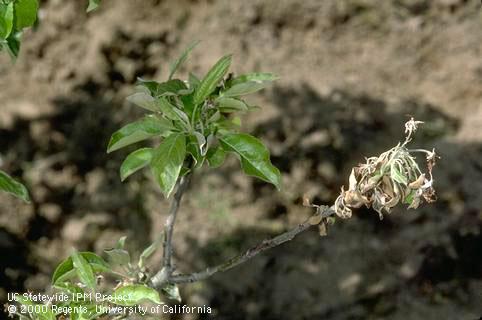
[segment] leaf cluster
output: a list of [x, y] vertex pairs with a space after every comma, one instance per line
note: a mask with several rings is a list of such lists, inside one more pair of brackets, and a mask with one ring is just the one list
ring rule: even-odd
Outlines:
[[[4, 49], [8, 52], [14, 60], [18, 55], [20, 48], [20, 42], [23, 30], [26, 28], [32, 27], [37, 22], [37, 18], [39, 6], [39, 0], [0, 0], [0, 50]], [[87, 10], [85, 11], [90, 12], [98, 8], [102, 0], [89, 0]]]
[[174, 77], [176, 70], [180, 67], [196, 44], [194, 43], [172, 64], [168, 78], [165, 82], [139, 79], [136, 92], [126, 99], [149, 112], [143, 118], [128, 124], [112, 134], [106, 152], [112, 152], [138, 142], [154, 138], [161, 141], [156, 147], [146, 147], [140, 148], [129, 154], [121, 165], [120, 174], [122, 180], [145, 167], [150, 167], [152, 173], [166, 198], [171, 194], [179, 177], [201, 167], [206, 163], [213, 168], [222, 165], [228, 152], [236, 154], [239, 158], [245, 174], [259, 178], [280, 188], [280, 171], [271, 164], [269, 152], [259, 139], [239, 131], [240, 123], [239, 115], [254, 109], [242, 98], [264, 88], [278, 77], [268, 73], [252, 73], [236, 76], [228, 73], [231, 62], [231, 56], [227, 55], [219, 59], [201, 79], [190, 72], [189, 79], [184, 81]]
[[[140, 256], [137, 264], [132, 264], [129, 252], [124, 248], [126, 237], [122, 237], [117, 243], [115, 247], [104, 251], [108, 257], [107, 261], [93, 252], [79, 252], [74, 250], [70, 256], [58, 265], [52, 276], [52, 286], [58, 295], [62, 294], [66, 297], [61, 301], [56, 301], [55, 305], [60, 307], [54, 310], [47, 304], [37, 304], [30, 300], [22, 298], [18, 299], [17, 303], [28, 306], [36, 306], [29, 319], [44, 320], [53, 320], [62, 315], [62, 310], [68, 307], [72, 312], [67, 315], [72, 319], [86, 320], [91, 319], [97, 319], [104, 315], [104, 309], [97, 307], [102, 306], [106, 307], [110, 305], [133, 306], [145, 302], [164, 304], [158, 291], [146, 285], [148, 278], [139, 275], [144, 274], [146, 269], [145, 265], [146, 261], [160, 245], [160, 241], [156, 241], [144, 250]], [[175, 285], [168, 285], [161, 291], [166, 298], [180, 300], [179, 291]], [[120, 283], [112, 290], [102, 282], [103, 277], [114, 277]]]
[[0, 0], [0, 49], [4, 49], [8, 51], [13, 58], [17, 58], [20, 47], [20, 39], [24, 29], [33, 26], [37, 19], [37, 13], [39, 5], [38, 0]]

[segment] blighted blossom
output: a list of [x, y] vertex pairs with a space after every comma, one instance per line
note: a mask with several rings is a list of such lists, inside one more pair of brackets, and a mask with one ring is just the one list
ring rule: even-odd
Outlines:
[[[437, 200], [433, 186], [432, 170], [437, 157], [435, 150], [415, 149], [411, 150], [406, 147], [411, 140], [413, 134], [422, 122], [411, 118], [405, 125], [406, 138], [404, 142], [385, 152], [376, 157], [367, 158], [366, 163], [360, 164], [352, 169], [349, 179], [348, 191], [343, 188], [335, 203], [334, 208], [337, 215], [342, 218], [351, 218], [353, 209], [363, 206], [370, 207], [379, 213], [380, 218], [383, 218], [383, 213], [389, 213], [391, 209], [400, 203], [408, 205], [408, 208], [417, 208], [423, 200], [429, 203]], [[422, 153], [426, 155], [427, 172], [423, 173], [416, 162], [415, 153]]]

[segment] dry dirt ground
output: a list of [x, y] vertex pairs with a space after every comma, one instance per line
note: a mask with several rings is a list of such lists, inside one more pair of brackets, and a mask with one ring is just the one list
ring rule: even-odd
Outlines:
[[149, 243], [162, 226], [168, 206], [147, 174], [138, 174], [125, 183], [119, 181], [118, 168], [126, 152], [105, 155], [105, 147], [111, 132], [142, 113], [123, 100], [132, 91], [137, 76], [162, 80], [170, 63], [192, 40], [203, 40], [180, 74], [186, 76], [188, 68], [201, 75], [224, 53], [234, 53], [234, 72], [269, 71], [282, 76], [275, 86], [251, 98], [262, 110], [245, 116], [245, 128], [265, 140], [284, 177], [284, 190], [278, 194], [271, 186], [241, 175], [235, 159], [231, 159], [218, 171], [206, 169], [196, 175], [185, 199], [175, 234], [177, 268], [182, 271], [196, 270], [215, 263], [303, 220], [310, 212], [301, 206], [302, 194], [307, 194], [318, 203], [332, 203], [354, 164], [397, 143], [403, 136], [403, 123], [409, 114], [427, 123], [418, 134], [416, 144], [428, 148], [435, 146], [442, 158], [435, 170], [439, 201], [413, 212], [400, 209], [381, 221], [373, 211], [362, 209], [350, 220], [337, 222], [322, 239], [314, 229], [238, 268], [197, 284], [180, 287], [187, 305], [210, 305], [215, 315], [176, 315], [176, 319], [478, 319], [482, 314], [482, 16], [479, 0], [336, 0], [221, 1], [154, 0], [104, 1], [98, 11], [85, 15], [86, 1], [42, 0], [38, 30], [25, 34], [20, 56], [14, 65], [4, 53], [0, 59], [0, 167], [27, 182], [34, 203], [27, 205], [0, 194], [0, 300], [10, 291], [45, 291], [54, 267], [73, 247], [100, 253], [123, 235], [129, 235], [128, 246], [136, 253]]

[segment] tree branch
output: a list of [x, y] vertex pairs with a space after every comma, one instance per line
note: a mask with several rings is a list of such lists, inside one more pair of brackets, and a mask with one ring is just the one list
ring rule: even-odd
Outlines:
[[318, 208], [317, 212], [304, 222], [298, 225], [294, 228], [273, 238], [264, 240], [257, 245], [252, 247], [243, 253], [230, 259], [223, 263], [213, 267], [209, 267], [202, 271], [189, 274], [184, 274], [172, 275], [168, 277], [167, 282], [175, 284], [182, 283], [190, 283], [206, 279], [218, 272], [223, 272], [231, 269], [245, 262], [259, 254], [267, 250], [291, 240], [297, 235], [311, 227], [311, 226], [319, 224], [323, 219], [335, 214], [333, 207], [322, 206]]
[[188, 175], [181, 177], [177, 184], [177, 189], [174, 195], [169, 212], [169, 214], [164, 226], [163, 233], [164, 240], [163, 241], [163, 249], [162, 268], [152, 277], [151, 282], [154, 287], [158, 287], [162, 285], [171, 275], [173, 271], [172, 262], [172, 254], [173, 250], [172, 245], [172, 238], [177, 214], [180, 204], [182, 197], [187, 188], [190, 178], [189, 173]]

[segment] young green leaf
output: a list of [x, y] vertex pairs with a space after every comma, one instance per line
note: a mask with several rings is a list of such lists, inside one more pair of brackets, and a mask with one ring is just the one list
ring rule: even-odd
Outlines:
[[96, 286], [96, 280], [94, 272], [91, 266], [85, 258], [78, 252], [74, 251], [71, 255], [74, 270], [75, 269], [80, 281], [89, 288], [94, 290]]
[[192, 73], [189, 73], [189, 87], [195, 89], [200, 85], [200, 81], [198, 77]]
[[58, 282], [57, 284], [53, 285], [52, 284], [53, 288], [58, 289], [62, 291], [66, 292], [72, 295], [73, 294], [75, 295], [79, 293], [84, 293], [84, 290], [78, 286], [69, 282]]
[[[191, 154], [192, 158], [194, 162], [193, 164], [193, 168], [197, 168], [201, 167], [204, 161], [204, 157], [202, 153], [201, 154], [201, 149], [199, 143], [200, 136], [196, 137], [196, 134], [192, 134], [188, 136], [186, 149], [187, 153]], [[198, 135], [200, 135], [199, 132]]]
[[18, 56], [20, 48], [20, 40], [22, 33], [23, 32], [12, 32], [10, 34], [6, 40], [6, 47], [11, 57], [15, 60]]
[[231, 55], [227, 55], [220, 59], [210, 70], [202, 80], [194, 94], [194, 104], [197, 105], [204, 101], [214, 90], [218, 84], [223, 78], [227, 72], [231, 63]]
[[237, 99], [225, 97], [220, 97], [216, 99], [216, 103], [218, 104], [220, 112], [227, 113], [248, 111], [249, 110], [247, 104], [242, 101]]
[[[61, 263], [57, 267], [52, 277], [52, 284], [57, 285], [75, 276], [77, 271], [74, 268], [72, 257], [69, 257]], [[111, 270], [109, 265], [99, 256], [91, 252], [80, 252], [80, 254], [91, 266], [94, 272], [108, 272]]]
[[224, 163], [226, 152], [225, 154], [224, 148], [223, 150], [221, 146], [215, 146], [217, 147], [210, 148], [208, 151], [206, 156], [209, 166], [213, 168], [216, 168], [220, 166]]
[[189, 123], [189, 119], [185, 112], [177, 108], [174, 108], [173, 111], [177, 116], [178, 119], [183, 123], [185, 128], [188, 129], [189, 129], [190, 125]]
[[139, 268], [141, 268], [145, 267], [146, 261], [160, 246], [161, 245], [163, 240], [163, 236], [160, 236], [150, 245], [142, 252], [139, 258], [138, 264]]
[[174, 74], [177, 70], [185, 61], [189, 55], [192, 50], [198, 45], [200, 41], [194, 41], [189, 47], [185, 49], [181, 56], [171, 65], [170, 72], [168, 79], [169, 80], [171, 80]]
[[271, 82], [279, 79], [279, 77], [273, 74], [269, 73], [250, 73], [248, 74], [244, 74], [239, 76], [235, 78], [231, 81], [231, 85], [235, 85], [247, 82]]
[[281, 176], [279, 170], [271, 164], [269, 152], [267, 148], [256, 138], [247, 134], [239, 133], [232, 133], [219, 138], [224, 150], [238, 154], [240, 158], [243, 171], [248, 175], [257, 177], [274, 185], [279, 190], [281, 186]]
[[174, 133], [167, 137], [154, 151], [154, 155], [151, 162], [151, 166], [154, 176], [166, 198], [170, 195], [175, 186], [177, 180], [186, 154], [186, 139], [184, 135], [179, 133]]
[[156, 136], [163, 136], [168, 134], [174, 128], [171, 122], [161, 117], [158, 117], [154, 115], [148, 115], [137, 121], [130, 123], [114, 133], [111, 138], [108, 145], [107, 152], [109, 153], [134, 143]]
[[179, 79], [175, 79], [169, 80], [165, 82], [160, 83], [155, 81], [148, 80], [144, 80], [138, 77], [138, 84], [143, 86], [147, 88], [155, 98], [156, 97], [167, 95], [177, 95], [181, 91], [188, 89], [185, 83]]
[[113, 296], [115, 298], [119, 298], [112, 301], [113, 303], [124, 306], [131, 306], [136, 305], [146, 300], [148, 300], [158, 304], [163, 304], [160, 298], [159, 294], [155, 289], [148, 287], [144, 285], [127, 285], [119, 288], [114, 291]]
[[101, 2], [101, 0], [89, 0], [89, 2], [88, 7], [86, 11], [89, 12], [93, 11], [93, 10], [97, 9]]
[[11, 2], [8, 4], [0, 3], [0, 38], [3, 39], [7, 39], [10, 34], [11, 33], [13, 28], [14, 12], [14, 4], [15, 3]]
[[120, 173], [121, 181], [123, 181], [128, 177], [134, 173], [148, 165], [152, 161], [153, 153], [153, 148], [141, 148], [129, 154], [125, 159], [122, 164], [120, 168]]
[[178, 79], [174, 79], [161, 83], [158, 85], [156, 94], [157, 96], [173, 94], [174, 95], [179, 94], [180, 91], [183, 91], [188, 89], [185, 83], [182, 81]]
[[222, 92], [222, 96], [225, 97], [236, 97], [253, 93], [262, 89], [266, 87], [268, 84], [264, 82], [256, 82], [250, 81], [248, 82], [242, 83], [234, 85], [231, 87], [226, 91]]
[[14, 179], [4, 172], [0, 170], [0, 190], [7, 192], [28, 203], [30, 202], [29, 195], [27, 190], [25, 186], [18, 182]]
[[129, 252], [123, 249], [117, 249], [113, 248], [115, 249], [104, 250], [107, 255], [108, 255], [109, 259], [109, 260], [113, 266], [116, 265], [121, 266], [128, 265], [130, 262], [130, 256]]
[[161, 97], [157, 99], [159, 108], [164, 116], [172, 120], [180, 120], [184, 121], [174, 110], [176, 107], [168, 101], [166, 97]]
[[202, 133], [195, 131], [194, 133], [193, 131], [193, 136], [194, 136], [197, 142], [200, 153], [203, 156], [205, 156], [207, 151], [207, 142], [206, 138]]
[[37, 13], [39, 4], [37, 0], [16, 0], [14, 3], [15, 29], [20, 30], [24, 28], [32, 26], [35, 22], [37, 18]]
[[157, 103], [155, 99], [150, 95], [144, 92], [137, 92], [127, 97], [126, 100], [138, 106], [153, 112], [159, 112], [160, 108]]
[[273, 74], [269, 73], [251, 73], [238, 76], [231, 81], [230, 81], [228, 89], [222, 93], [222, 96], [227, 97], [235, 97], [239, 96], [253, 93], [266, 87], [273, 81], [277, 80], [279, 78]]
[[118, 249], [124, 249], [126, 238], [127, 240], [127, 236], [124, 236], [120, 238], [117, 242], [115, 248]]

